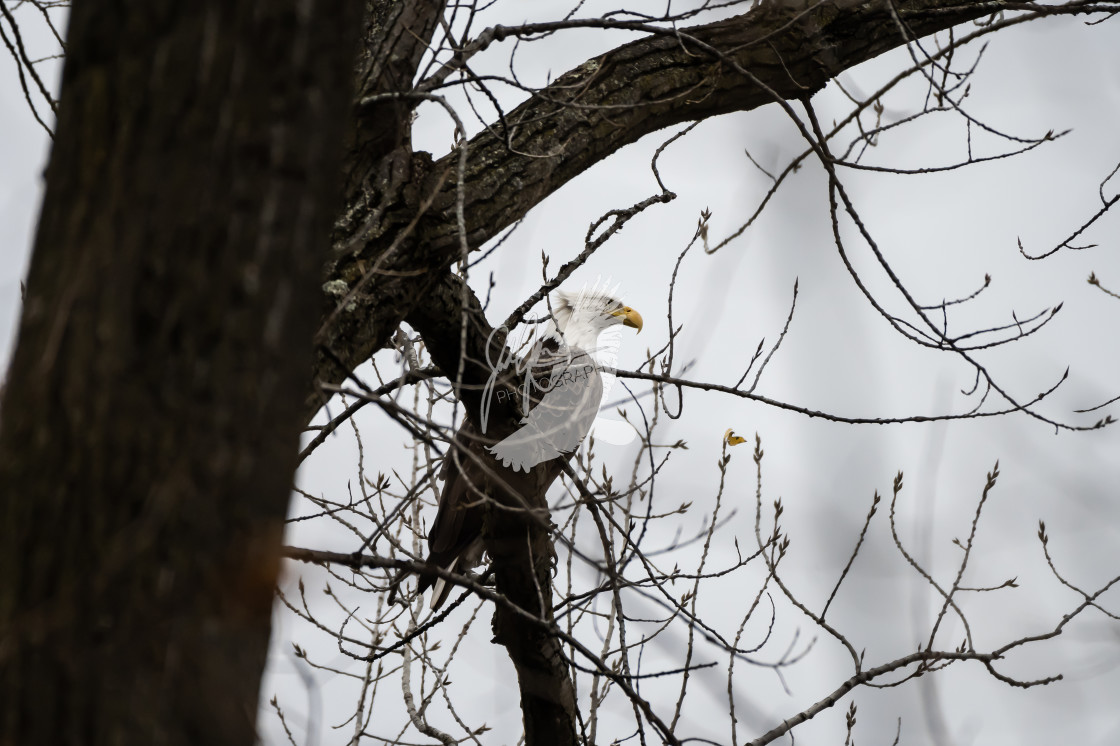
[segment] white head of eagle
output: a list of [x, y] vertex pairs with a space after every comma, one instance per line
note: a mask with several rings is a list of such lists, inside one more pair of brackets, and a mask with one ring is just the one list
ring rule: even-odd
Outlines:
[[590, 289], [583, 289], [578, 293], [556, 292], [551, 303], [553, 323], [566, 344], [570, 347], [594, 354], [598, 348], [600, 334], [610, 328], [623, 325], [635, 328], [640, 332], [643, 324], [640, 314], [628, 306], [623, 305], [615, 296], [617, 288], [599, 288], [597, 284]]

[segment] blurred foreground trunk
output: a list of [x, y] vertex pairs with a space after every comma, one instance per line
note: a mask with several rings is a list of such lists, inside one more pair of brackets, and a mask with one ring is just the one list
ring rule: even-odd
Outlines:
[[259, 682], [267, 648], [278, 548], [294, 467], [330, 220], [335, 209], [360, 7], [345, 0], [208, 0], [201, 2], [74, 0], [71, 13], [59, 116], [19, 334], [0, 409], [0, 739], [7, 746], [38, 744], [253, 744]]

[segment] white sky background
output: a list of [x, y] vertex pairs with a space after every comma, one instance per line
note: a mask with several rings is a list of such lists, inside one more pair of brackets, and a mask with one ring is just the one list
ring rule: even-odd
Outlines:
[[[785, 579], [809, 605], [819, 610], [856, 539], [875, 489], [885, 496], [862, 553], [828, 616], [875, 665], [911, 651], [923, 642], [935, 601], [893, 548], [886, 519], [892, 477], [899, 469], [907, 474], [898, 509], [902, 539], [948, 584], [960, 551], [950, 541], [966, 537], [985, 476], [998, 458], [1002, 475], [984, 511], [967, 585], [994, 585], [1016, 575], [1020, 588], [963, 598], [978, 649], [1050, 629], [1079, 599], [1050, 575], [1036, 537], [1038, 518], [1046, 519], [1052, 553], [1066, 578], [1089, 590], [1120, 573], [1120, 429], [1062, 434], [1026, 416], [923, 425], [851, 426], [815, 420], [724, 395], [687, 391], [683, 416], [659, 430], [659, 442], [688, 441], [660, 474], [655, 501], [660, 509], [693, 500], [683, 533], [697, 532], [713, 508], [720, 438], [727, 428], [764, 438], [764, 506], [782, 496], [792, 553], [783, 563]], [[1095, 27], [1061, 18], [1000, 32], [990, 42], [965, 104], [980, 121], [1025, 138], [1072, 128], [1072, 134], [1019, 157], [932, 176], [843, 173], [849, 191], [882, 251], [921, 303], [972, 293], [990, 272], [993, 286], [950, 319], [957, 330], [1007, 323], [1064, 302], [1062, 313], [1035, 337], [978, 356], [1019, 399], [1031, 399], [1070, 367], [1070, 378], [1040, 410], [1062, 421], [1087, 423], [1097, 416], [1071, 414], [1120, 394], [1120, 303], [1085, 283], [1091, 270], [1110, 288], [1120, 287], [1117, 216], [1110, 214], [1078, 241], [1100, 246], [1031, 263], [1018, 254], [1017, 236], [1032, 254], [1053, 246], [1099, 208], [1098, 184], [1120, 160], [1120, 57], [1115, 21]], [[801, 289], [790, 333], [761, 379], [758, 394], [848, 416], [887, 417], [967, 410], [972, 374], [963, 363], [904, 341], [862, 300], [832, 243], [823, 171], [809, 164], [782, 189], [757, 226], [713, 256], [694, 249], [683, 262], [676, 289], [677, 362], [694, 361], [689, 378], [733, 385], [762, 337], [771, 345], [784, 323], [795, 277]], [[893, 690], [857, 690], [860, 743], [892, 743], [900, 715], [903, 744], [935, 742], [924, 702], [938, 701], [948, 744], [1120, 743], [1120, 625], [1088, 611], [1059, 638], [1011, 655], [1000, 670], [1026, 680], [1064, 672], [1060, 683], [1024, 691], [996, 682], [977, 664], [967, 663]], [[767, 169], [781, 168], [804, 144], [784, 113], [773, 107], [708, 121], [662, 154], [661, 176], [679, 198], [633, 220], [570, 280], [570, 288], [610, 275], [647, 323], [640, 337], [624, 336], [619, 367], [631, 367], [665, 341], [667, 280], [704, 207], [716, 241], [740, 225], [769, 184], [743, 154], [744, 147]], [[487, 272], [495, 275], [489, 318], [497, 322], [540, 284], [540, 251], [551, 255], [551, 272], [580, 251], [588, 224], [610, 209], [625, 208], [658, 191], [648, 165], [653, 151], [675, 129], [653, 134], [578, 177], [531, 212], [514, 237], [471, 274], [476, 291], [485, 298]], [[11, 62], [0, 68], [0, 247], [0, 355], [6, 362], [31, 240], [47, 143], [23, 102]], [[264, 700], [276, 692], [300, 743], [310, 700], [321, 732], [308, 743], [346, 743], [353, 726], [332, 730], [352, 712], [359, 693], [353, 681], [320, 673], [309, 694], [289, 653], [293, 640], [329, 665], [346, 665], [333, 640], [280, 614]], [[788, 695], [773, 674], [736, 664], [740, 740], [748, 740], [820, 698], [850, 674], [850, 662], [836, 644], [821, 637], [804, 662], [787, 670]], [[521, 727], [511, 666], [500, 648], [489, 644], [489, 610], [452, 673], [453, 695], [479, 709], [492, 728], [483, 743], [514, 743]], [[885, 136], [868, 162], [916, 167], [956, 162], [966, 151], [961, 119], [944, 114]], [[568, 32], [518, 50], [518, 74], [536, 84], [632, 37], [621, 33]], [[726, 658], [700, 644], [698, 661], [721, 661], [716, 670], [700, 672], [686, 702], [679, 734], [727, 742]], [[738, 510], [716, 539], [714, 567], [733, 560], [732, 536], [753, 545], [754, 466], [745, 444], [733, 450], [721, 515]], [[355, 438], [345, 427], [299, 473], [302, 488], [338, 500], [358, 477]], [[370, 406], [358, 416], [369, 474], [409, 466], [401, 430]], [[731, 584], [702, 594], [702, 615], [730, 633], [757, 587]], [[908, 62], [901, 50], [850, 71], [840, 78], [849, 91], [870, 92]], [[852, 260], [885, 306], [901, 314], [903, 306], [851, 229], [845, 231]], [[353, 538], [319, 521], [294, 527], [290, 543], [342, 552], [357, 548]], [[839, 743], [849, 697], [795, 732], [799, 743]], [[417, 147], [442, 157], [452, 142], [450, 124], [430, 105], [416, 122]], [[799, 633], [798, 650], [817, 630], [780, 601], [771, 660]], [[813, 98], [823, 125], [847, 112], [845, 102], [834, 86]], [[649, 652], [651, 671], [680, 656], [684, 626]], [[921, 102], [915, 87], [885, 100], [887, 120], [911, 113]], [[507, 40], [473, 61], [476, 71], [502, 70], [512, 45]], [[518, 23], [527, 5], [499, 4], [482, 23]], [[598, 457], [619, 466], [632, 460], [633, 449], [601, 445]], [[293, 566], [290, 586], [300, 573], [321, 601], [322, 574]], [[567, 5], [535, 2], [533, 21], [561, 16]], [[264, 716], [266, 742], [283, 742], [274, 717]], [[973, 132], [977, 155], [1004, 147]], [[1115, 590], [1102, 601], [1115, 612], [1120, 600]], [[604, 723], [601, 735], [624, 737]], [[371, 608], [374, 599], [346, 599]]]

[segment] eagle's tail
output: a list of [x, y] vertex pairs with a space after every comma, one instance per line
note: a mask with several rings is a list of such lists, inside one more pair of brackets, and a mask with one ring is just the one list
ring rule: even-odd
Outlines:
[[[452, 587], [444, 578], [440, 577], [435, 579], [432, 585], [432, 594], [430, 602], [430, 609], [435, 612], [446, 600], [451, 591]], [[460, 558], [456, 556], [445, 569], [449, 572], [454, 572]]]

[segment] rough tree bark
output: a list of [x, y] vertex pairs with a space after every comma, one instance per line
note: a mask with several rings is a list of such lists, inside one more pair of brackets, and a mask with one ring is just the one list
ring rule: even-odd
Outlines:
[[199, 0], [195, 2], [75, 0], [72, 7], [60, 109], [18, 341], [3, 397], [0, 433], [0, 743], [10, 746], [41, 744], [253, 744], [259, 681], [266, 653], [281, 531], [295, 464], [319, 284], [334, 209], [360, 17], [347, 0]]

